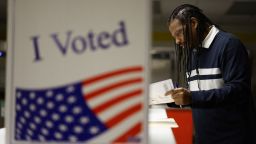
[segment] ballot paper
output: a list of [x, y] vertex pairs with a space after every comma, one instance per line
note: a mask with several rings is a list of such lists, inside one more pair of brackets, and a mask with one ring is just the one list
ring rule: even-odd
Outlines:
[[165, 119], [151, 120], [149, 120], [149, 124], [152, 126], [162, 127], [177, 128], [178, 128], [178, 126], [174, 119], [172, 118], [167, 118]]
[[172, 79], [169, 79], [165, 80], [157, 82], [150, 84], [149, 101], [149, 103], [150, 105], [157, 104], [170, 103], [175, 101], [171, 98], [170, 94], [169, 96], [165, 96], [165, 93], [170, 90], [174, 88], [173, 84]]
[[176, 122], [173, 118], [168, 118], [166, 113], [165, 109], [149, 109], [148, 121], [150, 125], [164, 126], [165, 127], [177, 128], [178, 126]]
[[5, 128], [0, 128], [0, 144], [5, 144]]

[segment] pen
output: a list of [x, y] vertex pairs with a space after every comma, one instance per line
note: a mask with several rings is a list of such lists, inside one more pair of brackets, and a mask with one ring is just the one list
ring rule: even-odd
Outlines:
[[[178, 88], [179, 86], [179, 85], [176, 81], [174, 84], [174, 88]], [[182, 105], [178, 105], [180, 106], [181, 109], [182, 107]]]

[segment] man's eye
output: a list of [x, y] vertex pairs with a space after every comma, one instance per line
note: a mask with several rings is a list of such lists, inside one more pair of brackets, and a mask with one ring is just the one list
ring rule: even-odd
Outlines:
[[177, 36], [181, 36], [183, 33], [181, 28], [180, 30], [179, 30], [174, 34]]
[[176, 34], [176, 36], [182, 36], [183, 32], [182, 34], [182, 31], [178, 31]]

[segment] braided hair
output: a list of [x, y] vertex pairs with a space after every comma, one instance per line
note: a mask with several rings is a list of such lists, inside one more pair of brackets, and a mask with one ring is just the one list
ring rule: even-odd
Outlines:
[[[214, 24], [203, 14], [201, 9], [192, 5], [188, 4], [183, 4], [174, 9], [168, 19], [168, 27], [175, 18], [181, 22], [183, 28], [184, 44], [184, 48], [180, 48], [182, 47], [180, 45], [175, 43], [175, 47], [177, 63], [177, 74], [178, 82], [187, 85], [184, 87], [188, 87], [188, 79], [190, 78], [192, 67], [192, 54], [196, 55], [195, 57], [194, 55], [195, 64], [197, 75], [199, 75], [199, 62], [198, 58], [200, 54], [200, 47], [202, 47], [202, 43], [204, 39], [205, 34], [210, 26]], [[193, 39], [192, 32], [191, 19], [192, 17], [196, 19], [198, 23], [197, 27], [196, 28], [196, 35], [195, 39]], [[187, 78], [186, 73], [187, 71], [188, 76]]]

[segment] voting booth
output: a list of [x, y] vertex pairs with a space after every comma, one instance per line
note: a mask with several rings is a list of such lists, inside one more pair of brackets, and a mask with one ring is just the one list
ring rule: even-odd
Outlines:
[[150, 20], [150, 0], [127, 0], [123, 1], [117, 0], [33, 0], [9, 0], [8, 23], [8, 55], [6, 99], [6, 144], [28, 144], [89, 143], [147, 143], [147, 94], [149, 73], [148, 68], [148, 50], [151, 43]]

